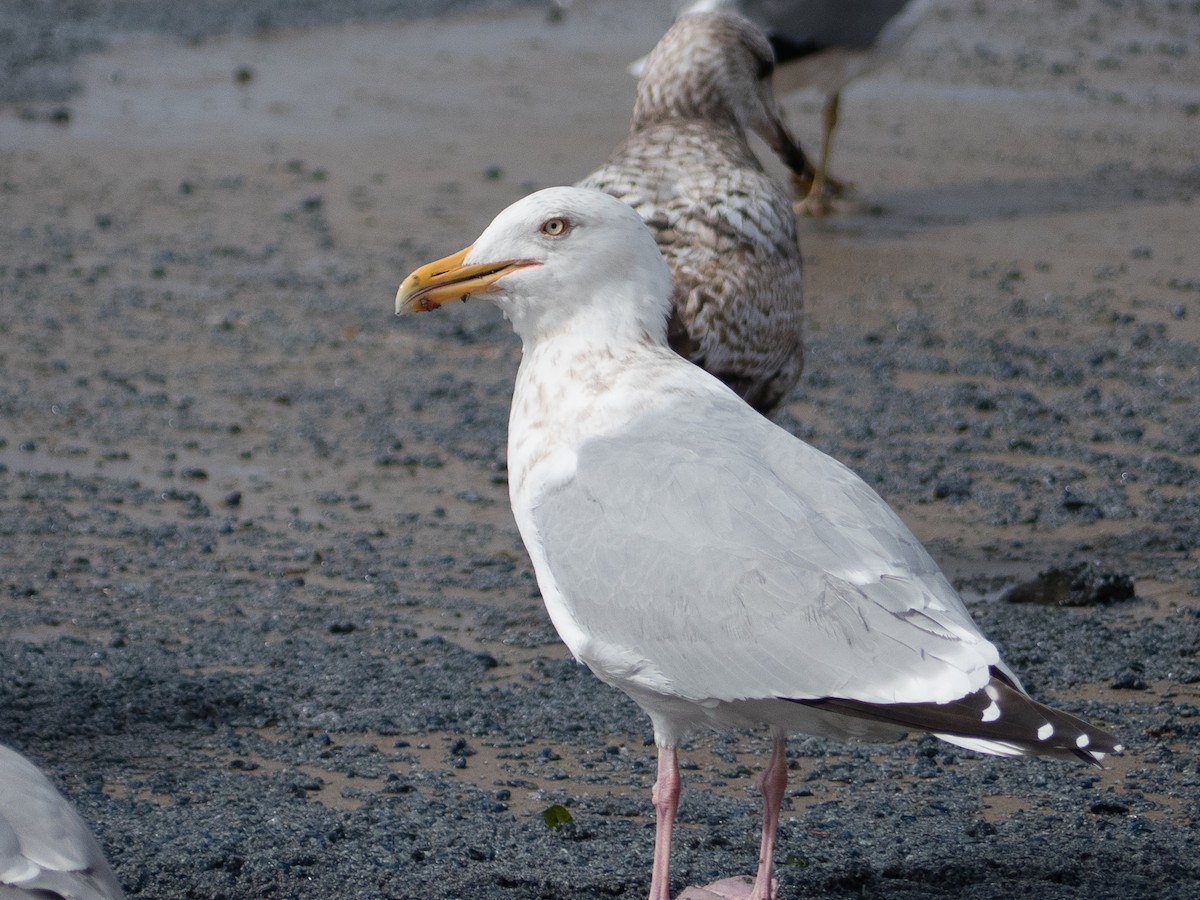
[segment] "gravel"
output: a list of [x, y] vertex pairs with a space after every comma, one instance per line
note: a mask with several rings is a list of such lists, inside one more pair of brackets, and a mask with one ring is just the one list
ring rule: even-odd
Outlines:
[[[619, 64], [638, 55], [658, 21], [638, 3], [575, 9], [554, 26], [541, 6], [493, 19], [494, 3], [272, 2], [4, 3], [0, 15], [0, 261], [0, 738], [39, 762], [82, 810], [132, 898], [645, 896], [652, 858], [654, 751], [644, 715], [567, 658], [545, 615], [506, 504], [504, 432], [518, 349], [504, 321], [486, 304], [467, 304], [412, 323], [391, 321], [390, 295], [409, 268], [468, 243], [496, 211], [531, 188], [584, 175], [623, 134], [631, 90]], [[1200, 575], [1194, 549], [1200, 541], [1200, 285], [1194, 272], [1197, 19], [1190, 4], [1037, 3], [937, 9], [897, 68], [848, 90], [834, 165], [859, 183], [859, 200], [830, 221], [801, 223], [809, 286], [808, 371], [781, 423], [858, 470], [902, 513], [966, 594], [978, 619], [1034, 694], [1118, 732], [1130, 751], [1104, 771], [1046, 761], [982, 759], [927, 738], [866, 747], [795, 736], [779, 851], [780, 897], [1191, 898], [1200, 882]], [[673, 861], [674, 889], [753, 868], [759, 815], [754, 783], [767, 743], [760, 735], [703, 736], [685, 751], [685, 790]], [[1005, 587], [1079, 566], [1133, 580], [1134, 599], [1079, 608], [998, 602]], [[788, 100], [802, 135], [816, 133], [816, 102]], [[293, 94], [285, 83], [338, 64]], [[558, 804], [570, 815], [551, 828], [542, 813]], [[450, 8], [464, 18], [417, 21]]]

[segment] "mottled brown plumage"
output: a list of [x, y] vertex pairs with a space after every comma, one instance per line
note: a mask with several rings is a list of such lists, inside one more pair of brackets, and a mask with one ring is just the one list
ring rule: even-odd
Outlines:
[[770, 414], [786, 399], [798, 381], [803, 368], [802, 269], [794, 214], [787, 190], [765, 172], [748, 144], [747, 132], [757, 131], [792, 169], [802, 171], [806, 163], [780, 118], [771, 87], [773, 53], [762, 31], [742, 17], [726, 13], [685, 16], [667, 32], [651, 54], [639, 84], [630, 135], [602, 166], [579, 185], [599, 189], [630, 204], [648, 225], [670, 267], [675, 284], [669, 332], [672, 349], [726, 382], [761, 413]]

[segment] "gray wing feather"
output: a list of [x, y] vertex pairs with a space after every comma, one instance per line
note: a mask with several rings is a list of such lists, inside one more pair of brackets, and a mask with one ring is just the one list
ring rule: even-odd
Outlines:
[[608, 658], [645, 660], [671, 692], [695, 701], [837, 696], [870, 702], [944, 702], [983, 685], [999, 654], [979, 633], [954, 590], [913, 535], [889, 507], [850, 470], [766, 421], [730, 396], [706, 407], [681, 404], [581, 446], [575, 478], [541, 498], [533, 512], [549, 565], [568, 607], [598, 650], [581, 655], [603, 677]]

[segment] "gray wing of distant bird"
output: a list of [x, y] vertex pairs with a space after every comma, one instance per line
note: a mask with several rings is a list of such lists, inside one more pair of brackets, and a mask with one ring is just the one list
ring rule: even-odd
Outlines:
[[765, 30], [776, 51], [777, 62], [782, 64], [794, 59], [829, 49], [866, 50], [873, 46], [887, 27], [914, 0], [736, 0], [723, 5], [738, 11]]

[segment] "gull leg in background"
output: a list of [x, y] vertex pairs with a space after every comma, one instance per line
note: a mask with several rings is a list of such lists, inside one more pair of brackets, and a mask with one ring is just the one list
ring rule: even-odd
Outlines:
[[797, 215], [824, 216], [834, 211], [832, 200], [849, 187], [830, 177], [828, 169], [832, 135], [838, 120], [840, 93], [848, 84], [878, 68], [897, 55], [929, 12], [933, 0], [694, 0], [679, 13], [681, 17], [719, 10], [738, 12], [764, 30], [774, 50], [777, 76], [774, 84], [778, 95], [801, 89], [816, 89], [826, 96], [821, 161], [815, 172], [799, 171], [791, 178]]
[[774, 730], [772, 736], [772, 751], [768, 765], [760, 776], [759, 783], [763, 804], [763, 821], [758, 873], [755, 880], [753, 900], [770, 900], [774, 892], [772, 877], [774, 853], [782, 799], [787, 786], [787, 764], [785, 750], [785, 733], [780, 730]]
[[832, 211], [831, 197], [842, 195], [848, 187], [844, 183], [827, 175], [833, 135], [838, 123], [840, 104], [840, 91], [834, 91], [827, 99], [823, 109], [823, 127], [822, 142], [819, 161], [814, 173], [811, 185], [806, 196], [796, 204], [796, 212], [801, 215], [812, 216], [824, 216]]

